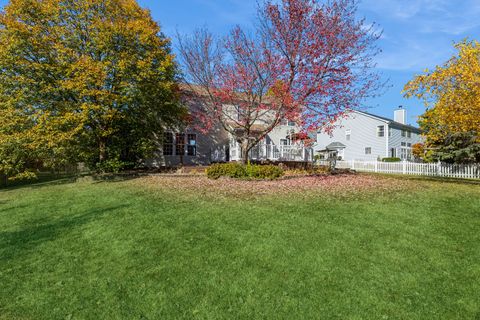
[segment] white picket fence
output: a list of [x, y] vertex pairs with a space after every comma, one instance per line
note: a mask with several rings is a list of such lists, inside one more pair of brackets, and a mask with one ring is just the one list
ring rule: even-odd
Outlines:
[[337, 168], [350, 169], [362, 172], [372, 172], [394, 174], [419, 175], [445, 177], [471, 179], [480, 179], [480, 164], [472, 164], [468, 165], [458, 164], [434, 163], [415, 163], [406, 161], [393, 163], [374, 161], [359, 161], [354, 160], [350, 161], [337, 161], [336, 166]]

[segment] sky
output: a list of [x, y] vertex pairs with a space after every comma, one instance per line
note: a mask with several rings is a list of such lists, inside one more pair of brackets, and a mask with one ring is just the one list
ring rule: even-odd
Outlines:
[[[408, 123], [415, 124], [418, 116], [424, 112], [425, 108], [419, 100], [404, 99], [401, 93], [403, 86], [417, 74], [421, 73], [427, 68], [431, 69], [449, 59], [454, 53], [453, 43], [466, 38], [480, 40], [480, 0], [361, 0], [359, 8], [359, 18], [365, 18], [367, 23], [377, 23], [384, 34], [377, 44], [383, 51], [377, 58], [378, 69], [384, 79], [389, 79], [389, 85], [382, 96], [365, 102], [369, 112], [392, 118], [394, 110], [400, 105], [408, 110]], [[215, 34], [224, 35], [236, 24], [249, 29], [254, 23], [256, 0], [138, 0], [141, 5], [150, 9], [153, 17], [161, 26], [164, 33], [173, 39], [177, 30], [183, 34], [191, 33], [195, 28], [206, 26]], [[4, 6], [8, 1], [0, 0], [0, 5]]]

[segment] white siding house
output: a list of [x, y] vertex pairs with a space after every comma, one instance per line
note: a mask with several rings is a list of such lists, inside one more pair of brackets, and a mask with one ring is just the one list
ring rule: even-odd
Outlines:
[[406, 110], [402, 108], [395, 111], [394, 120], [386, 118], [360, 111], [352, 111], [346, 118], [338, 120], [331, 135], [320, 131], [317, 135], [317, 143], [315, 149], [315, 153], [324, 157], [335, 156], [343, 160], [358, 160], [373, 161], [384, 158], [391, 157], [397, 157], [403, 160], [408, 160], [412, 159], [412, 145], [422, 141], [420, 128], [406, 124]]

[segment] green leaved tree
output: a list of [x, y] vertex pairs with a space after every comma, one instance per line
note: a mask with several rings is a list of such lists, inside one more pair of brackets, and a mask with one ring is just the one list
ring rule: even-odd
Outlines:
[[153, 21], [149, 11], [140, 7], [135, 0], [11, 0], [0, 16], [0, 160], [0, 171], [12, 176], [30, 176], [29, 171], [41, 167], [57, 167], [71, 162], [86, 161], [93, 165], [117, 161], [135, 161], [147, 157], [155, 148], [155, 139], [166, 126], [174, 125], [184, 117], [185, 111], [178, 102], [177, 69], [170, 47], [170, 41], [161, 32], [159, 25]]

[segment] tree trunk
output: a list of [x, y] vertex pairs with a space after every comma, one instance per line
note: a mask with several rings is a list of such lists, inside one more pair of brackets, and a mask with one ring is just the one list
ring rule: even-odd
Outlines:
[[8, 183], [8, 178], [6, 174], [2, 173], [0, 173], [0, 187], [7, 187]]
[[105, 161], [107, 157], [106, 152], [106, 143], [105, 139], [101, 138], [100, 137], [99, 146], [99, 161], [100, 163]]
[[242, 142], [241, 145], [241, 163], [245, 165], [246, 164], [247, 164], [249, 160], [248, 158], [248, 154], [250, 150], [251, 146], [249, 145], [248, 141], [246, 142]]

